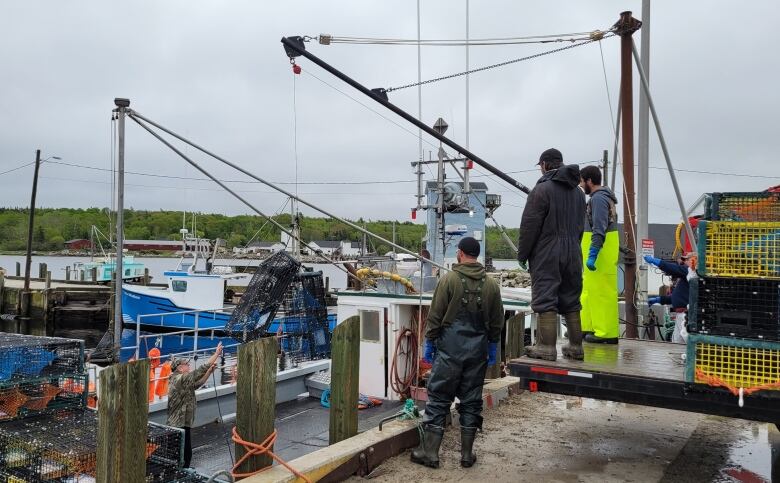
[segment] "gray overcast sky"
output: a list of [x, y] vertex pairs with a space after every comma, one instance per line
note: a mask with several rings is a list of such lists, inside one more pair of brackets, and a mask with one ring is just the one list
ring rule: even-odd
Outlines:
[[[110, 117], [114, 96], [130, 97], [134, 109], [274, 182], [295, 182], [293, 92], [297, 102], [298, 179], [304, 182], [413, 180], [410, 162], [418, 158], [417, 130], [304, 59], [300, 61], [305, 74], [294, 78], [279, 41], [285, 35], [329, 33], [340, 36], [416, 38], [416, 2], [316, 1], [158, 1], [109, 2], [4, 1], [0, 17], [0, 172], [33, 160], [36, 147], [69, 163], [110, 168]], [[780, 182], [777, 154], [780, 150], [778, 78], [780, 58], [771, 48], [780, 1], [653, 1], [651, 23], [651, 86], [675, 167], [682, 169], [767, 176], [763, 178], [678, 172], [686, 203], [707, 191], [760, 190]], [[596, 160], [613, 145], [612, 129], [599, 48], [594, 44], [471, 76], [470, 148], [503, 171], [529, 170], [542, 150], [556, 145], [569, 163]], [[471, 0], [471, 38], [574, 32], [609, 28], [623, 9], [641, 13], [641, 1], [559, 1], [531, 2]], [[342, 216], [406, 220], [415, 201], [415, 183], [344, 185], [299, 184], [298, 192]], [[308, 49], [370, 87], [389, 87], [417, 80], [416, 47], [321, 45], [310, 43]], [[126, 206], [145, 209], [182, 209], [233, 214], [249, 211], [210, 182], [127, 175]], [[110, 173], [46, 163], [41, 172], [38, 206], [73, 207], [109, 206]], [[127, 132], [127, 170], [162, 175], [201, 177], [193, 169], [131, 122]], [[451, 125], [448, 136], [465, 143], [465, 82], [463, 77], [423, 87], [423, 119], [431, 125], [440, 115]], [[426, 0], [422, 2], [422, 38], [463, 38], [465, 34], [465, 0]], [[667, 172], [651, 168], [650, 221], [675, 222], [679, 217]], [[423, 47], [423, 79], [464, 70], [464, 48]], [[0, 206], [28, 205], [32, 167], [0, 175]], [[553, 48], [534, 46], [471, 47], [472, 68]], [[480, 178], [505, 199], [497, 218], [507, 226], [518, 226], [525, 197], [491, 178]], [[266, 213], [278, 210], [285, 198], [258, 184], [234, 184], [242, 193]], [[602, 42], [613, 108], [617, 104], [619, 40], [615, 37]], [[417, 90], [410, 89], [390, 94], [393, 102], [411, 112], [417, 112]], [[205, 166], [225, 179], [240, 180], [243, 176], [199, 155]], [[655, 134], [651, 132], [651, 167], [665, 165]], [[394, 124], [317, 80], [309, 72], [400, 124]], [[514, 175], [531, 187], [539, 174], [533, 170]]]

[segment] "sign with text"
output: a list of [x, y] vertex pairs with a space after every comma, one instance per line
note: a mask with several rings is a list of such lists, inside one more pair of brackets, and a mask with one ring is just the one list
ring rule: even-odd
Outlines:
[[[642, 259], [643, 261], [645, 256], [655, 257], [654, 250], [654, 240], [650, 239], [641, 239], [641, 251]], [[641, 262], [644, 264], [644, 261]]]

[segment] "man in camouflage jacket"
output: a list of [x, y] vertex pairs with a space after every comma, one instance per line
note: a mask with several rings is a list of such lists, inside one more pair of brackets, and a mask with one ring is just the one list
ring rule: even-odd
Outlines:
[[189, 467], [192, 458], [191, 435], [191, 428], [194, 421], [196, 406], [195, 390], [202, 386], [216, 367], [216, 362], [222, 352], [222, 344], [220, 343], [206, 364], [202, 365], [193, 371], [190, 370], [190, 359], [175, 359], [171, 364], [172, 373], [169, 383], [167, 425], [182, 428], [185, 433], [184, 467]]

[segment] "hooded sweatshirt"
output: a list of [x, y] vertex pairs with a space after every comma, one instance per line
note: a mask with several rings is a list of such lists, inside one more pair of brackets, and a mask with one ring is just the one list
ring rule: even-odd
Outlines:
[[[475, 291], [479, 285], [480, 281], [484, 278], [481, 300], [483, 320], [488, 331], [488, 338], [490, 342], [499, 342], [504, 324], [504, 311], [500, 292], [500, 288], [495, 280], [487, 276], [484, 268], [479, 262], [454, 264], [451, 271], [441, 278], [435, 290], [426, 322], [426, 331], [425, 338], [434, 340], [438, 338], [442, 329], [452, 324], [463, 304], [464, 289], [461, 279], [465, 280], [468, 290]], [[468, 297], [467, 310], [474, 312], [479, 311], [479, 305], [475, 296]]]
[[617, 215], [616, 206], [618, 202], [617, 198], [609, 188], [603, 186], [591, 193], [587, 208], [587, 215], [589, 227], [592, 232], [591, 246], [599, 249], [603, 246], [607, 231], [617, 231]]

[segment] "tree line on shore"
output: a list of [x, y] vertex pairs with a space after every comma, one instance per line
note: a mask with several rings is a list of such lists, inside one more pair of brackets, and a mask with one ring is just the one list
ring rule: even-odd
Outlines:
[[[89, 239], [92, 225], [108, 236], [111, 230], [110, 210], [103, 208], [74, 209], [70, 208], [42, 208], [35, 211], [33, 238], [33, 249], [40, 251], [63, 250], [66, 241], [74, 239]], [[221, 238], [226, 240], [228, 248], [246, 245], [249, 241], [280, 241], [280, 230], [260, 216], [244, 215], [230, 216], [219, 214], [197, 213], [197, 232], [199, 236], [211, 239]], [[124, 211], [125, 239], [177, 240], [181, 238], [179, 231], [182, 225], [182, 213], [178, 211], [153, 211], [128, 209]], [[29, 213], [28, 208], [0, 208], [0, 251], [20, 251], [26, 248]], [[343, 240], [362, 241], [362, 233], [335, 219], [300, 216], [301, 236], [306, 240]], [[408, 221], [396, 222], [396, 242], [407, 249], [416, 251], [420, 249], [426, 226]], [[514, 258], [514, 253], [502, 239], [498, 230], [489, 226], [486, 231], [487, 255], [493, 258]], [[365, 220], [361, 218], [353, 222], [388, 240], [392, 239], [393, 221], [383, 220]], [[391, 246], [368, 237], [369, 249], [378, 253], [385, 253], [391, 250]], [[291, 215], [286, 213], [273, 216], [281, 226], [291, 226]], [[517, 240], [517, 228], [507, 230], [513, 240]], [[188, 215], [187, 228], [192, 230], [191, 221]]]

